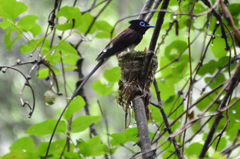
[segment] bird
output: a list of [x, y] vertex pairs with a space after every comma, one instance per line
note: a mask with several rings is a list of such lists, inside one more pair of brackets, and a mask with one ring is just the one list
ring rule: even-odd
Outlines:
[[110, 42], [97, 57], [96, 60], [98, 62], [97, 64], [89, 74], [83, 79], [81, 83], [76, 90], [74, 94], [78, 94], [77, 93], [84, 85], [88, 80], [98, 69], [102, 64], [106, 62], [109, 58], [122, 52], [126, 50], [133, 50], [141, 41], [145, 33], [149, 28], [153, 28], [154, 27], [153, 25], [149, 25], [146, 21], [142, 20], [131, 20], [130, 22], [129, 20], [130, 25], [128, 28], [123, 31], [112, 40]]
[[[131, 20], [133, 21], [129, 21], [130, 25], [127, 29], [122, 32], [112, 40], [110, 42], [97, 57], [96, 60], [98, 62], [96, 66], [93, 69], [82, 81], [75, 91], [65, 107], [59, 117], [52, 134], [49, 142], [48, 149], [49, 150], [53, 137], [56, 131], [57, 127], [60, 122], [63, 115], [71, 102], [75, 97], [84, 85], [92, 75], [96, 72], [98, 68], [112, 56], [116, 55], [126, 50], [130, 50], [134, 49], [134, 47], [140, 43], [145, 33], [149, 28], [153, 28], [154, 26], [153, 25], [149, 25], [146, 21], [142, 20]], [[48, 152], [47, 150], [46, 155], [47, 157]]]

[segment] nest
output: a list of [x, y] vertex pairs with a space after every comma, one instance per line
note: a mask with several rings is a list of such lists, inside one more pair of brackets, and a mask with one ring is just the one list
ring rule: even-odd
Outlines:
[[[153, 82], [154, 76], [156, 72], [158, 64], [156, 55], [153, 55], [153, 53], [148, 51], [149, 52], [140, 52], [133, 51], [129, 52], [122, 52], [122, 53], [118, 55], [118, 59], [119, 63], [118, 64], [121, 70], [121, 78], [119, 82], [119, 88], [118, 93], [119, 91], [118, 99], [117, 101], [119, 105], [123, 107], [127, 114], [128, 114], [131, 105], [131, 101], [138, 95], [142, 96], [144, 100], [144, 102], [147, 118], [148, 120], [150, 115], [148, 107], [150, 98], [151, 97], [150, 90], [150, 86], [151, 86]], [[151, 61], [150, 67], [149, 64], [149, 59], [153, 59]], [[146, 72], [147, 70], [147, 66], [149, 66], [148, 72]]]

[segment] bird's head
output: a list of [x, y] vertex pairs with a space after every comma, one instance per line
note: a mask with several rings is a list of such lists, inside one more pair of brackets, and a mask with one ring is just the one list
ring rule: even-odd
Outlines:
[[150, 28], [151, 28], [155, 27], [153, 25], [149, 25], [146, 21], [142, 20], [131, 20], [133, 21], [129, 21], [130, 24], [132, 24], [128, 27], [143, 34]]

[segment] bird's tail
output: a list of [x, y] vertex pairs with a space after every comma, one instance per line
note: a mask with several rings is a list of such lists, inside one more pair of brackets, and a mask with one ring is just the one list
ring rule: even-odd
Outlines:
[[63, 110], [56, 124], [50, 139], [47, 150], [46, 155], [47, 157], [48, 155], [48, 154], [52, 141], [54, 135], [59, 124], [64, 113], [67, 109], [69, 105], [74, 98], [78, 93], [79, 91], [84, 85], [93, 74], [106, 60], [100, 60], [98, 63], [93, 69], [84, 79], [80, 85], [78, 87], [72, 96]]
[[85, 84], [89, 79], [98, 69], [105, 61], [106, 60], [100, 60], [98, 63], [93, 69], [83, 80], [74, 93], [72, 97], [73, 98], [74, 98]]

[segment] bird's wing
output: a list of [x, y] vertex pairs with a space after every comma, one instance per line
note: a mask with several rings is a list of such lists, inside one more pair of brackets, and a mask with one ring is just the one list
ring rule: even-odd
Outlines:
[[98, 61], [102, 60], [106, 60], [110, 57], [118, 53], [119, 53], [132, 45], [136, 45], [141, 41], [142, 37], [142, 35], [135, 31], [129, 28], [125, 30], [112, 40], [103, 50], [98, 56], [96, 59]]

